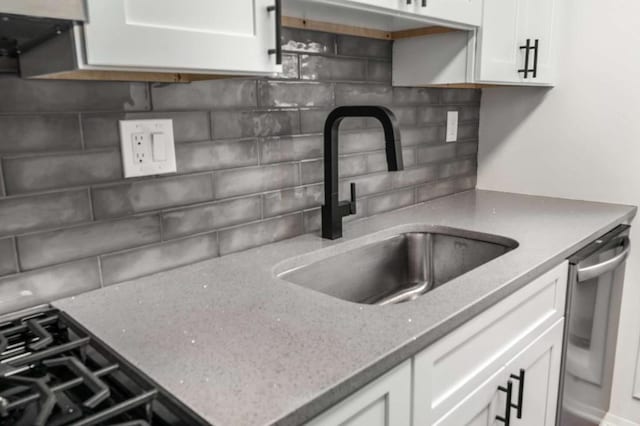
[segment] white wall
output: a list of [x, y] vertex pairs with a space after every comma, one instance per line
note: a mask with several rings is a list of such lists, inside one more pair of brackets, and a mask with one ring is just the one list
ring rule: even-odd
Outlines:
[[[640, 205], [640, 0], [558, 0], [567, 7], [561, 17], [562, 31], [558, 36], [560, 55], [558, 86], [551, 90], [519, 88], [484, 89], [481, 112], [478, 188], [482, 188], [570, 198]], [[640, 424], [640, 373], [638, 365], [638, 346], [640, 339], [640, 229], [635, 229], [631, 238], [635, 246], [628, 263], [612, 401], [611, 412]], [[636, 220], [635, 227], [640, 228], [640, 220]]]

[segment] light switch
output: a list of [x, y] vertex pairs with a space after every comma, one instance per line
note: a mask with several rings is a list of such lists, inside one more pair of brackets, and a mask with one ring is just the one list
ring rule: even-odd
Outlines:
[[446, 138], [446, 142], [453, 142], [457, 141], [458, 133], [458, 111], [448, 111], [447, 114]]
[[166, 150], [165, 135], [162, 133], [151, 133], [152, 140], [152, 145], [153, 161], [162, 162], [167, 161]]
[[175, 148], [172, 120], [168, 119], [159, 119], [157, 120], [123, 120], [119, 122], [120, 127], [121, 147], [124, 174], [124, 178], [173, 173], [177, 171], [176, 165]]

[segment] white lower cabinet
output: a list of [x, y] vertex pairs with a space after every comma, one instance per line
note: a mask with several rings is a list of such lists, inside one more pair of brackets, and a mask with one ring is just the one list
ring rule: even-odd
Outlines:
[[[430, 426], [484, 426], [506, 424], [497, 417], [510, 416], [510, 425], [525, 426], [552, 426], [555, 422], [560, 369], [568, 264], [564, 262], [531, 282], [520, 290], [488, 309], [439, 340], [401, 365], [373, 382], [310, 422], [312, 426], [355, 425], [378, 426]], [[508, 393], [511, 405], [507, 415]]]
[[307, 425], [316, 426], [342, 425], [349, 426], [410, 426], [411, 422], [411, 361], [408, 360], [376, 380], [311, 421]]
[[515, 426], [551, 426], [555, 424], [559, 382], [564, 320], [559, 320], [556, 324], [525, 349], [506, 365], [506, 370], [513, 385], [512, 403], [517, 404], [521, 400], [521, 406], [511, 411], [511, 424]]
[[[490, 378], [475, 389], [455, 407], [441, 418], [432, 423], [438, 426], [487, 426], [497, 424], [505, 424], [508, 418], [510, 425], [527, 426], [551, 426], [555, 424], [556, 405], [558, 393], [560, 358], [562, 342], [563, 320], [561, 319], [503, 367], [499, 368]], [[510, 396], [510, 406], [508, 409], [508, 396]], [[519, 399], [522, 391], [522, 400]]]

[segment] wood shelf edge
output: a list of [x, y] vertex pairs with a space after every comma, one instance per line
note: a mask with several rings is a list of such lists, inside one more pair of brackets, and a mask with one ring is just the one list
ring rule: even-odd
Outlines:
[[423, 27], [405, 30], [391, 32], [377, 29], [339, 24], [302, 18], [287, 16], [282, 16], [282, 25], [285, 27], [327, 32], [339, 34], [379, 39], [388, 40], [392, 40], [453, 32], [461, 30], [439, 26]]

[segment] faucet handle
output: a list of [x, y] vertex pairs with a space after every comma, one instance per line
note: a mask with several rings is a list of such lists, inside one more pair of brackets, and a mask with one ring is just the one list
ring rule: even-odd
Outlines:
[[356, 214], [356, 185], [354, 182], [350, 182], [350, 197], [349, 210], [350, 214]]

